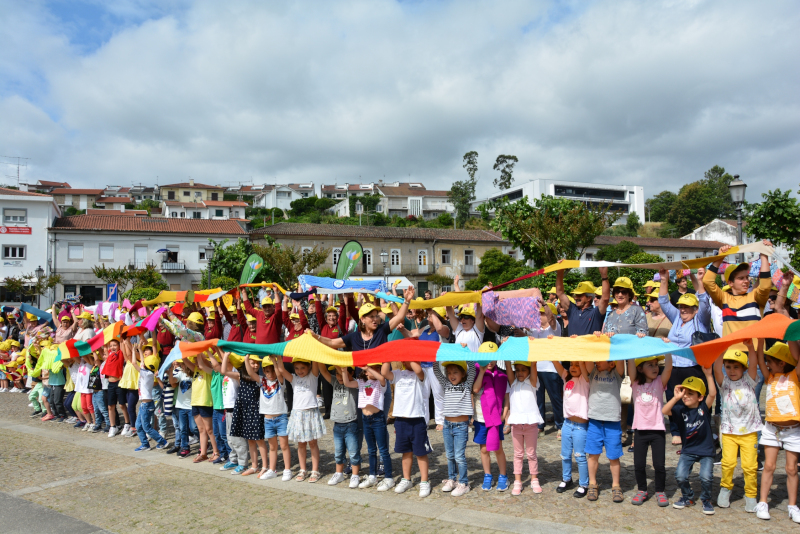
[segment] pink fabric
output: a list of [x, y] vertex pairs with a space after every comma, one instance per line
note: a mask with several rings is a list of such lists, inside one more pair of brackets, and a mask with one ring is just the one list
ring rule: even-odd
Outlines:
[[499, 433], [499, 428], [502, 423], [502, 414], [504, 398], [508, 384], [507, 376], [496, 367], [491, 371], [487, 370], [484, 375], [482, 384], [483, 390], [480, 401], [485, 425], [487, 429], [486, 447], [488, 451], [494, 451], [499, 450], [501, 443]]
[[534, 330], [539, 330], [541, 326], [540, 310], [542, 303], [538, 297], [529, 297], [500, 299], [498, 293], [490, 290], [482, 294], [482, 311], [484, 315], [499, 325], [512, 326]]
[[130, 311], [132, 307], [132, 305], [128, 299], [126, 299], [128, 298], [124, 299], [122, 307], [123, 307], [129, 310]]
[[538, 459], [536, 454], [536, 450], [538, 437], [538, 425], [532, 424], [511, 425], [511, 432], [514, 449], [514, 458], [513, 462], [515, 475], [519, 474], [523, 474], [524, 460], [524, 455], [528, 457], [530, 475], [534, 478], [538, 477]]

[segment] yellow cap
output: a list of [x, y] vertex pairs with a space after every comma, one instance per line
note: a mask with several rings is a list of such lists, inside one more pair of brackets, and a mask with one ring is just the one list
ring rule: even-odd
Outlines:
[[516, 366], [520, 365], [525, 366], [530, 368], [531, 366], [531, 362], [529, 361], [514, 361], [513, 363], [515, 367]]
[[688, 389], [696, 391], [702, 395], [706, 395], [706, 386], [704, 382], [699, 378], [694, 376], [690, 376], [682, 382], [682, 388]]
[[300, 358], [293, 358], [292, 362], [293, 364], [298, 363], [303, 363], [311, 365], [311, 361], [306, 359]]
[[[249, 354], [247, 357], [251, 360], [262, 362], [262, 357], [254, 354]], [[263, 358], [266, 359], [268, 358]]]
[[556, 290], [555, 286], [554, 286], [549, 290], [548, 294], [555, 294], [557, 293]]
[[577, 303], [576, 302], [575, 299], [571, 296], [568, 296], [569, 301], [573, 304]]
[[264, 297], [261, 301], [261, 306], [268, 305], [273, 305], [274, 303], [271, 297]]
[[187, 321], [189, 321], [194, 322], [198, 324], [203, 324], [205, 321], [202, 315], [198, 312], [193, 312], [188, 316]]
[[770, 356], [778, 360], [783, 361], [791, 365], [796, 366], [797, 364], [787, 344], [781, 342], [777, 342], [769, 349], [764, 352], [765, 356]]
[[419, 296], [413, 299], [415, 301], [424, 301], [425, 299], [423, 297]]
[[379, 309], [385, 314], [390, 314], [394, 313], [391, 307], [389, 306], [387, 306]]
[[649, 280], [644, 284], [644, 288], [648, 288], [652, 287], [657, 283], [653, 280]]
[[366, 364], [367, 367], [380, 366], [384, 365], [380, 362], [372, 362], [374, 363], [370, 363]]
[[[331, 365], [327, 367], [329, 371], [335, 371], [337, 366], [333, 365]], [[342, 366], [340, 367], [345, 367], [348, 369], [349, 369], [354, 372], [355, 370], [356, 369], [352, 366]]]
[[498, 350], [498, 346], [493, 342], [485, 342], [480, 345], [478, 352], [481, 353], [488, 353], [495, 352]]
[[722, 287], [722, 291], [726, 292], [730, 292], [731, 290], [731, 289], [730, 285], [727, 285], [726, 283], [726, 285]]
[[613, 287], [619, 287], [624, 289], [628, 289], [634, 292], [633, 284], [629, 277], [618, 277], [615, 281]]
[[236, 313], [237, 311], [236, 307], [235, 305], [231, 305], [226, 308], [229, 313]]
[[723, 360], [730, 360], [739, 363], [747, 369], [749, 363], [747, 354], [739, 350], [733, 349], [728, 349], [723, 356]]
[[255, 322], [257, 319], [251, 315], [250, 314], [246, 314], [246, 321], [249, 322]]
[[594, 294], [597, 289], [591, 281], [583, 281], [578, 284], [578, 286], [571, 292], [573, 295], [578, 294]]
[[326, 309], [326, 313], [331, 312], [333, 312], [338, 313], [338, 309], [334, 306], [328, 306]]
[[447, 366], [454, 365], [460, 367], [464, 370], [465, 374], [467, 371], [467, 365], [466, 361], [452, 361], [448, 362], [443, 362], [442, 365], [446, 368]]
[[93, 318], [92, 314], [86, 311], [84, 311], [76, 317], [79, 319], [81, 319], [92, 320]]
[[611, 305], [618, 305], [618, 303], [615, 298], [612, 298], [609, 303]]
[[359, 318], [361, 318], [375, 310], [379, 310], [380, 312], [380, 308], [371, 303], [364, 303], [359, 310]]
[[293, 313], [289, 315], [290, 320], [297, 319], [299, 320], [300, 318], [299, 314], [295, 313]]
[[476, 315], [474, 309], [470, 307], [466, 306], [462, 306], [459, 310], [459, 316], [461, 317], [468, 316], [473, 318], [474, 319]]
[[19, 347], [21, 347], [20, 343], [16, 340], [12, 339], [13, 340], [9, 340], [9, 344], [12, 346]]
[[208, 318], [212, 320], [216, 318], [215, 312], [210, 310], [208, 312]]
[[635, 364], [635, 366], [638, 366], [648, 361], [655, 360], [661, 361], [666, 357], [662, 355], [658, 356], [649, 356], [641, 358], [638, 358], [634, 360]]
[[725, 269], [723, 281], [727, 283], [730, 279], [730, 277], [734, 272], [745, 268], [749, 271], [750, 266], [749, 263], [743, 262], [745, 263], [733, 264], [730, 265]]
[[444, 307], [436, 307], [431, 310], [442, 318], [446, 318], [447, 316], [446, 308]]
[[288, 302], [287, 305], [287, 309], [291, 309], [293, 308], [293, 304], [290, 302]]
[[659, 297], [659, 292], [658, 290], [654, 290], [654, 291], [648, 294], [647, 295], [648, 298], [653, 298], [658, 299]]
[[687, 293], [681, 296], [678, 300], [677, 304], [678, 306], [683, 305], [692, 306], [696, 307], [699, 305], [699, 301], [695, 294]]
[[545, 306], [550, 309], [551, 313], [556, 314], [557, 310], [555, 305], [551, 303], [545, 303], [543, 307], [540, 308], [540, 312], [543, 313], [545, 312]]
[[[264, 357], [262, 360], [262, 367], [274, 366], [274, 362], [269, 358], [268, 357]], [[252, 355], [251, 354], [251, 359], [253, 359]]]
[[156, 354], [152, 354], [144, 358], [144, 367], [148, 369], [153, 372], [157, 371], [159, 367], [161, 362], [160, 357]]
[[595, 292], [594, 292], [596, 296], [602, 296], [602, 288], [596, 288]]

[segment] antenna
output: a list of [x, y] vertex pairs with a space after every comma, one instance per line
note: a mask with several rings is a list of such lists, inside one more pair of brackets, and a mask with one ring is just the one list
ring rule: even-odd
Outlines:
[[[12, 163], [4, 162], [5, 164], [10, 165], [16, 165], [17, 169], [16, 177], [17, 179], [17, 187], [19, 187], [19, 183], [20, 173], [19, 171], [20, 167], [27, 167], [27, 163], [21, 163], [21, 160], [30, 160], [31, 158], [20, 157], [16, 156], [0, 156], [0, 157], [4, 158], [13, 159], [17, 159], [17, 164]], [[10, 177], [14, 176], [6, 175]]]

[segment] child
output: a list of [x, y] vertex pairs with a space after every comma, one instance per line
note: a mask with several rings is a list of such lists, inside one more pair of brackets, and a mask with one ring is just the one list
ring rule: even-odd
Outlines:
[[230, 353], [222, 351], [216, 347], [217, 352], [221, 357], [220, 372], [223, 376], [222, 387], [223, 405], [225, 412], [226, 433], [229, 450], [228, 461], [219, 469], [225, 471], [236, 469], [241, 464], [243, 472], [246, 467], [249, 454], [247, 439], [232, 436], [231, 432], [233, 420], [233, 415], [239, 388], [239, 371], [229, 363]]
[[466, 454], [469, 420], [473, 414], [473, 409], [471, 401], [471, 393], [474, 382], [475, 372], [474, 362], [457, 361], [443, 363], [447, 377], [442, 372], [441, 365], [434, 364], [434, 373], [444, 391], [444, 401], [443, 414], [445, 418], [443, 433], [446, 454], [448, 461], [448, 479], [443, 483], [442, 492], [451, 492], [452, 496], [459, 497], [471, 491], [468, 481]]
[[[190, 453], [189, 434], [190, 434], [192, 383], [191, 377], [186, 371], [183, 359], [179, 359], [174, 362], [172, 372], [168, 375], [171, 386], [175, 389], [174, 406], [178, 420], [178, 427], [175, 442], [180, 444], [179, 458], [186, 458]], [[113, 410], [109, 406], [109, 412], [112, 416], [113, 421]]]
[[211, 381], [211, 389], [213, 409], [212, 420], [212, 427], [214, 438], [217, 444], [219, 452], [219, 457], [211, 463], [215, 464], [227, 464], [230, 453], [230, 449], [227, 439], [227, 434], [225, 426], [225, 412], [223, 402], [222, 385], [224, 378], [221, 372], [221, 361], [216, 357], [212, 357], [208, 360], [213, 370]]
[[578, 487], [572, 495], [576, 498], [582, 498], [586, 496], [589, 482], [589, 473], [585, 450], [588, 427], [588, 401], [590, 389], [589, 375], [583, 362], [561, 362], [553, 361], [554, 366], [564, 381], [563, 406], [564, 414], [564, 424], [562, 428], [561, 453], [562, 465], [562, 481], [556, 489], [556, 493], [562, 493], [570, 489], [574, 486], [572, 479], [572, 455], [576, 458], [579, 475]]
[[388, 447], [389, 437], [386, 427], [386, 418], [383, 411], [384, 397], [387, 387], [387, 383], [381, 371], [383, 366], [388, 372], [390, 364], [371, 363], [362, 369], [361, 376], [356, 380], [342, 375], [344, 386], [350, 388], [358, 388], [358, 408], [362, 410], [362, 416], [364, 435], [368, 448], [369, 462], [369, 474], [359, 485], [359, 489], [365, 489], [376, 485], [378, 472], [378, 452], [385, 468], [385, 478], [377, 487], [377, 491], [387, 491], [395, 485], [392, 475], [392, 465]]
[[[363, 438], [363, 428], [360, 413], [357, 408], [358, 389], [345, 386], [345, 381], [353, 382], [354, 367], [345, 368], [332, 366], [320, 366], [320, 371], [324, 379], [331, 383], [333, 392], [330, 418], [334, 423], [333, 430], [334, 438], [336, 471], [329, 481], [328, 485], [336, 485], [346, 478], [344, 473], [345, 451], [349, 454], [352, 473], [350, 478], [349, 489], [357, 489], [361, 480], [359, 476], [361, 458], [360, 452]], [[330, 371], [335, 371], [335, 375], [331, 375]]]
[[[284, 478], [291, 478], [291, 458], [288, 441], [288, 409], [284, 396], [284, 380], [282, 376], [278, 376], [274, 357], [262, 359], [263, 376], [259, 377], [251, 366], [247, 367], [248, 373], [253, 380], [260, 383], [261, 394], [259, 399], [259, 412], [264, 418], [265, 439], [269, 444], [269, 451], [267, 456], [265, 440], [257, 441], [262, 459], [262, 468], [259, 478], [263, 480], [271, 479], [277, 477], [277, 453], [279, 442], [284, 458]], [[255, 359], [252, 355], [248, 359]], [[268, 456], [268, 467], [266, 460]]]
[[412, 487], [411, 476], [413, 456], [416, 456], [421, 478], [418, 497], [426, 497], [430, 495], [431, 487], [428, 478], [428, 455], [432, 450], [427, 434], [429, 389], [425, 380], [425, 374], [418, 362], [402, 362], [402, 370], [391, 371], [391, 367], [383, 369], [382, 375], [395, 385], [393, 414], [396, 435], [394, 452], [402, 454], [402, 463], [403, 477], [395, 489], [396, 494], [402, 493]]
[[786, 478], [789, 516], [795, 522], [800, 524], [800, 510], [797, 506], [798, 479], [797, 466], [800, 455], [800, 384], [797, 365], [799, 350], [796, 342], [790, 341], [788, 345], [780, 342], [776, 343], [767, 351], [763, 353], [763, 340], [759, 340], [759, 346], [757, 352], [759, 365], [766, 380], [766, 422], [763, 427], [759, 444], [764, 447], [765, 460], [761, 480], [761, 498], [756, 507], [756, 516], [761, 519], [770, 519], [767, 501], [773, 480], [779, 449], [784, 449], [786, 457]]
[[[251, 468], [247, 468], [248, 454], [237, 454], [239, 465], [232, 471], [232, 475], [248, 476], [257, 473], [258, 459], [257, 451], [259, 442], [263, 443], [265, 426], [263, 416], [259, 414], [260, 408], [260, 381], [255, 381], [250, 378], [250, 367], [254, 371], [260, 366], [257, 358], [248, 356], [237, 362], [238, 375], [231, 374], [227, 376], [232, 377], [238, 376], [239, 382], [238, 395], [234, 406], [231, 430], [231, 438], [241, 438], [247, 440]], [[262, 463], [266, 465], [266, 459], [263, 455], [267, 452], [262, 448]], [[236, 356], [230, 353], [229, 358]]]
[[[544, 422], [538, 409], [537, 397], [538, 377], [536, 366], [532, 366], [530, 362], [524, 361], [515, 361], [513, 365], [514, 373], [508, 373], [509, 393], [509, 406], [510, 410], [507, 422], [510, 426], [514, 449], [514, 470], [515, 480], [511, 495], [517, 496], [521, 494], [523, 488], [522, 481], [522, 475], [524, 467], [524, 456], [527, 455], [531, 480], [531, 488], [535, 494], [541, 493], [542, 489], [538, 480], [538, 460], [536, 452], [539, 425]], [[512, 362], [506, 363], [508, 369]]]
[[[501, 443], [504, 439], [503, 422], [508, 416], [507, 388], [508, 384], [506, 374], [498, 369], [493, 361], [481, 366], [473, 386], [475, 415], [474, 420], [474, 436], [473, 441], [480, 445], [481, 460], [484, 471], [484, 478], [482, 489], [489, 492], [492, 488], [493, 480], [491, 472], [491, 460], [490, 451], [494, 451], [499, 471], [499, 475], [496, 488], [500, 492], [508, 490], [507, 465], [506, 458]], [[483, 342], [479, 348], [479, 352], [497, 352], [497, 345], [492, 342]]]
[[634, 441], [634, 462], [638, 491], [632, 498], [632, 505], [642, 505], [649, 497], [647, 490], [646, 465], [648, 448], [650, 447], [655, 475], [655, 496], [658, 507], [665, 507], [670, 504], [664, 492], [666, 480], [665, 458], [666, 432], [662, 410], [664, 393], [672, 372], [672, 355], [666, 356], [664, 369], [659, 379], [659, 362], [665, 356], [652, 356], [628, 361], [628, 373], [631, 379], [634, 410], [633, 428], [635, 432]]
[[[196, 364], [188, 360], [183, 363], [192, 374], [191, 414], [199, 431], [200, 443], [200, 453], [194, 458], [193, 463], [208, 461], [212, 462], [220, 457], [217, 444], [213, 432], [213, 399], [211, 393], [211, 380], [213, 369], [203, 354], [199, 354], [195, 359]], [[213, 450], [213, 455], [209, 458], [207, 452], [209, 440]]]
[[706, 386], [701, 378], [693, 377], [686, 378], [681, 385], [675, 385], [674, 396], [661, 410], [664, 415], [674, 415], [679, 428], [682, 441], [682, 449], [676, 470], [676, 479], [683, 496], [673, 504], [673, 508], [680, 509], [695, 505], [694, 494], [688, 479], [695, 462], [700, 462], [700, 478], [702, 487], [701, 498], [704, 514], [713, 516], [714, 510], [711, 500], [711, 487], [713, 479], [713, 466], [715, 451], [710, 410], [716, 396], [716, 387], [712, 378], [711, 368], [703, 368], [708, 384], [708, 393], [706, 397]]
[[89, 388], [89, 381], [93, 366], [89, 361], [93, 361], [93, 356], [81, 357], [76, 376], [73, 378], [75, 385], [75, 394], [80, 396], [80, 405], [86, 419], [86, 423], [84, 427], [84, 431], [90, 431], [94, 429], [95, 421], [94, 409], [92, 401], [93, 390]]
[[152, 345], [144, 346], [143, 338], [133, 352], [134, 365], [139, 369], [139, 409], [135, 425], [141, 446], [135, 449], [135, 452], [150, 450], [150, 446], [148, 436], [154, 439], [157, 444], [156, 449], [163, 449], [168, 446], [168, 442], [160, 433], [151, 427], [155, 408], [152, 396], [155, 374], [160, 365], [160, 357], [154, 353]]
[[624, 499], [620, 484], [620, 458], [623, 454], [621, 442], [621, 408], [620, 389], [624, 373], [624, 361], [612, 362], [585, 363], [589, 376], [590, 387], [588, 403], [588, 424], [585, 451], [588, 456], [589, 484], [587, 492], [587, 500], [596, 501], [600, 495], [596, 478], [599, 462], [599, 457], [605, 447], [606, 455], [609, 460], [612, 477], [612, 502], [621, 503]]
[[720, 490], [717, 501], [719, 507], [728, 508], [730, 504], [730, 496], [733, 485], [733, 472], [737, 462], [737, 455], [741, 455], [741, 460], [745, 486], [745, 510], [752, 513], [756, 511], [757, 499], [757, 474], [758, 466], [757, 451], [758, 433], [763, 427], [755, 389], [757, 382], [757, 369], [758, 361], [751, 340], [747, 340], [743, 343], [749, 348], [747, 353], [732, 348], [727, 350], [713, 365], [715, 379], [721, 387], [722, 412], [720, 428], [722, 447], [722, 454]]
[[[317, 482], [321, 476], [319, 471], [320, 455], [317, 440], [326, 434], [325, 424], [319, 409], [316, 396], [319, 376], [319, 365], [316, 361], [312, 363], [307, 360], [293, 359], [294, 373], [289, 373], [284, 367], [282, 358], [275, 358], [276, 366], [281, 375], [293, 385], [293, 405], [287, 428], [289, 438], [298, 444], [298, 456], [300, 471], [294, 480], [300, 482], [306, 479], [306, 445], [311, 449], [312, 469], [307, 480], [311, 483]], [[287, 451], [283, 452], [286, 458]]]

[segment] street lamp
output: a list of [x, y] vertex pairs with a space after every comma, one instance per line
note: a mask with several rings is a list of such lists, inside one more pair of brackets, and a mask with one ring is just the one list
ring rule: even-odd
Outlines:
[[40, 285], [40, 282], [43, 277], [45, 273], [44, 269], [40, 266], [39, 265], [35, 271], [35, 274], [37, 278], [37, 308], [40, 308], [40, 296], [38, 293]]
[[355, 204], [356, 212], [359, 216], [359, 226], [361, 226], [361, 215], [363, 211], [363, 205], [358, 199]]
[[[740, 180], [738, 173], [729, 185], [729, 189], [732, 201], [736, 210], [737, 216], [737, 245], [741, 245], [743, 241], [742, 222], [742, 212], [747, 184]], [[744, 261], [744, 254], [739, 252], [737, 262], [742, 264]]]
[[389, 255], [383, 248], [380, 254], [381, 261], [383, 265], [384, 283], [388, 288], [388, 275], [387, 266]]

